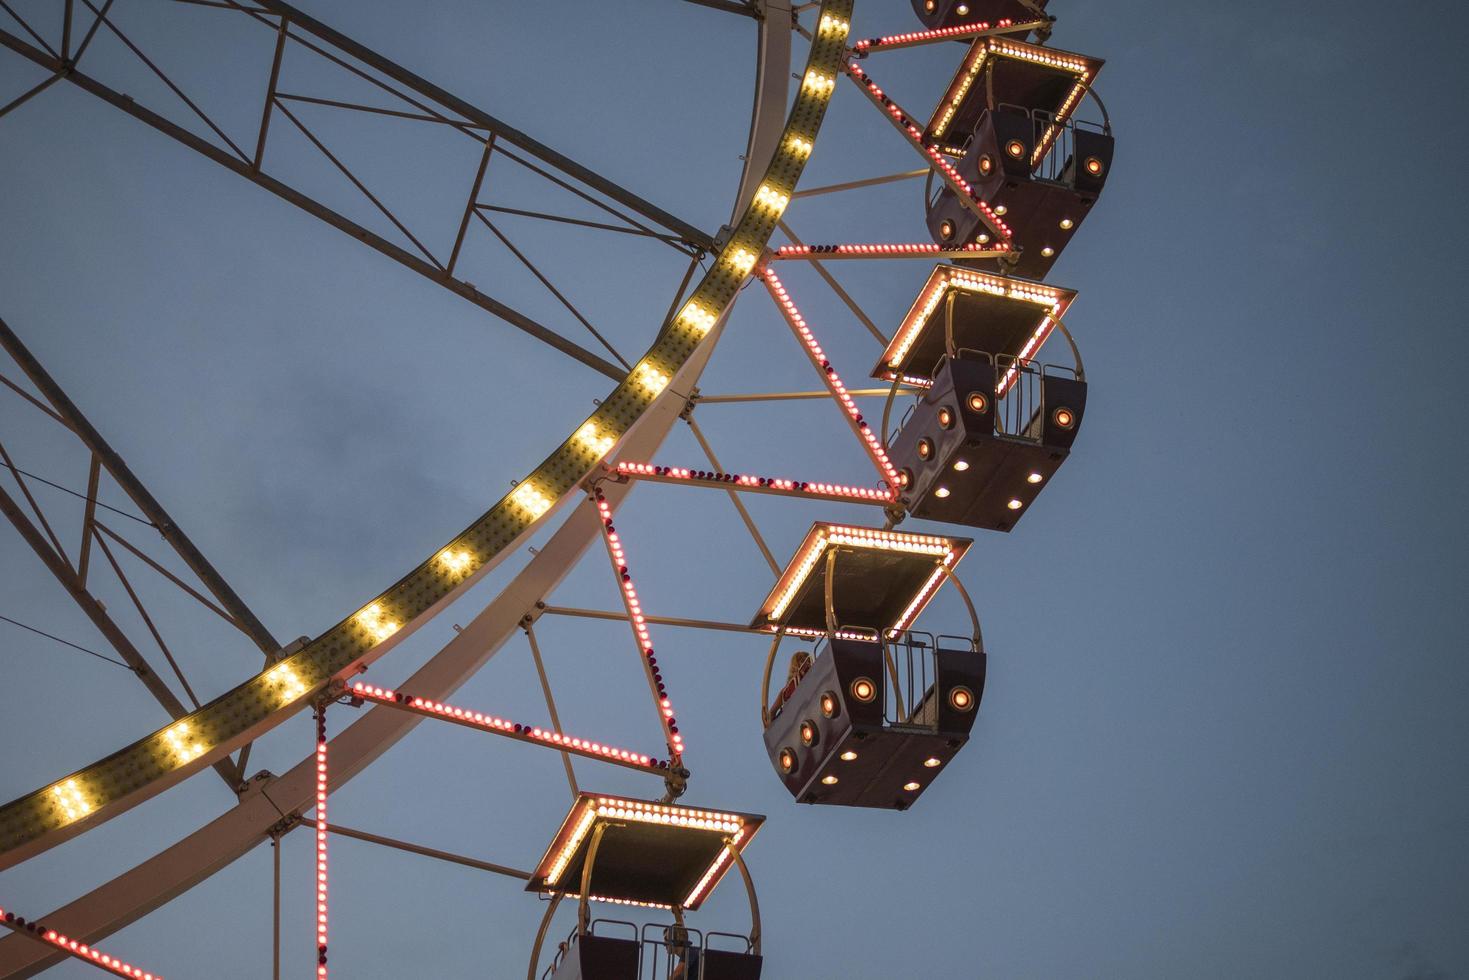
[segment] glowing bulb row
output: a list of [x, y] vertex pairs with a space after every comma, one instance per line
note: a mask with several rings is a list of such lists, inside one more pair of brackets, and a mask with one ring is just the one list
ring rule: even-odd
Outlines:
[[881, 440], [871, 429], [853, 400], [783, 285], [774, 272], [767, 268], [762, 273], [768, 288], [789, 325], [803, 345], [813, 363], [822, 375], [828, 389], [844, 410], [880, 474], [892, 488], [899, 486], [899, 475], [889, 458]]
[[599, 804], [596, 810], [597, 816], [617, 820], [625, 820], [732, 834], [738, 831], [742, 825], [737, 818], [726, 820], [704, 819], [680, 814], [676, 815], [649, 813], [623, 806]]
[[731, 857], [731, 848], [738, 846], [745, 833], [742, 827], [735, 832], [729, 842], [729, 846], [722, 850], [680, 906], [686, 908], [696, 907], [706, 892], [721, 873]]
[[973, 257], [976, 252], [988, 255], [1006, 255], [1010, 250], [1006, 248], [990, 247], [982, 243], [948, 246], [931, 243], [892, 243], [888, 244], [862, 244], [788, 245], [779, 247], [776, 251], [776, 258], [801, 258], [818, 255], [836, 258], [871, 258], [916, 257], [928, 258], [950, 256]]
[[656, 396], [664, 390], [671, 381], [669, 375], [659, 370], [650, 363], [645, 360], [638, 363], [635, 374], [638, 382]]
[[329, 789], [325, 708], [319, 705], [316, 711], [317, 743], [315, 756], [316, 776], [315, 816], [316, 914], [317, 977], [322, 980], [328, 976], [327, 958], [328, 944], [328, 893], [327, 797]]
[[808, 158], [814, 148], [814, 143], [810, 140], [800, 136], [793, 136], [789, 138], [788, 144], [793, 154], [803, 159]]
[[848, 21], [830, 14], [823, 14], [818, 25], [818, 34], [839, 37], [844, 37], [850, 32], [850, 25]]
[[616, 441], [615, 436], [603, 433], [594, 422], [588, 421], [579, 428], [575, 435], [576, 440], [588, 449], [599, 459], [611, 450]]
[[203, 754], [207, 746], [191, 736], [191, 727], [189, 721], [181, 720], [163, 731], [164, 741], [168, 750], [174, 757], [176, 764], [181, 765], [190, 761]]
[[[1050, 315], [1058, 316], [1067, 303], [1056, 291], [1001, 276], [968, 270], [960, 271], [947, 267], [940, 267], [935, 278], [930, 281], [919, 302], [906, 318], [886, 363], [892, 368], [899, 368], [950, 288], [1039, 304], [1048, 308]], [[1035, 334], [1049, 333], [1049, 324], [1044, 320]]]
[[368, 633], [377, 642], [382, 642], [396, 633], [401, 627], [401, 623], [391, 617], [380, 602], [373, 602], [354, 616], [354, 621]]
[[55, 947], [65, 953], [115, 975], [140, 980], [163, 980], [161, 975], [143, 970], [47, 927], [43, 923], [27, 920], [11, 911], [0, 908], [0, 919], [13, 930], [28, 934]]
[[554, 886], [558, 881], [596, 819], [595, 808], [589, 804], [583, 806], [583, 810], [566, 842], [558, 853], [544, 879], [547, 886]]
[[587, 739], [565, 735], [552, 730], [529, 725], [407, 694], [354, 681], [351, 688], [354, 696], [389, 706], [402, 706], [455, 721], [493, 733], [531, 740], [562, 749], [651, 769], [665, 769], [670, 766], [666, 761]]
[[70, 778], [51, 788], [50, 794], [65, 816], [67, 823], [74, 822], [92, 811], [93, 807], [84, 794], [76, 778]]
[[811, 638], [824, 638], [830, 636], [837, 639], [864, 641], [870, 642], [876, 639], [875, 633], [866, 633], [858, 631], [841, 629], [831, 632], [824, 630], [805, 627], [790, 626], [785, 628], [784, 632], [790, 635]]
[[855, 51], [862, 52], [894, 48], [953, 38], [969, 34], [978, 34], [986, 31], [1011, 27], [1014, 23], [1011, 19], [1005, 18], [992, 23], [976, 23], [916, 32], [910, 32], [859, 40], [852, 45]]
[[882, 550], [941, 557], [951, 555], [954, 551], [954, 544], [948, 538], [866, 528], [833, 525], [825, 529], [833, 545], [853, 547], [872, 550]]
[[532, 519], [537, 519], [549, 510], [553, 503], [552, 499], [527, 480], [519, 484], [511, 494], [511, 500], [531, 515]]
[[756, 255], [747, 249], [743, 248], [733, 248], [725, 253], [727, 260], [740, 276], [748, 273], [753, 267], [757, 259]]
[[961, 192], [991, 228], [1005, 240], [1007, 247], [1012, 236], [1011, 229], [986, 202], [977, 197], [973, 187], [963, 178], [939, 149], [925, 140], [922, 131], [911, 120], [907, 113], [884, 93], [856, 63], [847, 64], [847, 72], [861, 84], [871, 100], [877, 103], [894, 121], [910, 143], [932, 162], [950, 186]]
[[688, 328], [702, 336], [708, 333], [712, 328], [717, 319], [715, 314], [705, 309], [696, 302], [692, 300], [682, 308], [677, 320]]
[[263, 674], [264, 685], [273, 690], [277, 703], [283, 705], [293, 702], [306, 694], [309, 688], [289, 663], [281, 662]]
[[834, 89], [835, 81], [832, 77], [825, 75], [813, 69], [807, 72], [803, 80], [803, 89], [819, 97], [828, 97]]
[[945, 569], [951, 565], [955, 557], [951, 554], [945, 556], [940, 567], [935, 570], [904, 611], [893, 624], [889, 631], [890, 636], [897, 634], [910, 626], [946, 577]]
[[670, 765], [677, 765], [681, 762], [685, 746], [670, 699], [661, 678], [646, 621], [620, 538], [615, 529], [611, 507], [599, 488], [594, 490], [593, 496], [603, 524], [603, 538], [620, 584], [620, 593], [643, 660], [646, 675], [652, 691], [670, 752]]
[[775, 490], [797, 494], [807, 494], [824, 498], [876, 503], [888, 503], [896, 500], [895, 492], [887, 489], [858, 487], [820, 482], [798, 481], [780, 478], [697, 470], [632, 462], [619, 462], [616, 467], [619, 474], [635, 477], [650, 477], [727, 487], [731, 485], [757, 489]]
[[824, 530], [818, 532], [799, 559], [793, 563], [767, 616], [770, 621], [775, 622], [780, 620], [811, 573], [825, 549], [826, 535]]
[[769, 210], [778, 218], [784, 211], [789, 202], [789, 195], [776, 190], [768, 185], [762, 184], [755, 195], [755, 202]]

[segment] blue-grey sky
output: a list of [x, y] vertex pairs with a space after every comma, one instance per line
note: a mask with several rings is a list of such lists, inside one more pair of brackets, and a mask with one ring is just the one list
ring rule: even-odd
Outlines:
[[[761, 895], [769, 978], [1311, 977], [1434, 980], [1469, 977], [1469, 669], [1464, 640], [1468, 487], [1459, 365], [1469, 354], [1454, 294], [1468, 244], [1459, 43], [1469, 26], [1459, 5], [1109, 3], [1056, 3], [1056, 46], [1107, 58], [1099, 83], [1119, 139], [1104, 197], [1049, 279], [1081, 292], [1069, 321], [1086, 358], [1091, 404], [1074, 455], [1013, 535], [981, 533], [962, 569], [984, 617], [991, 678], [973, 740], [910, 813], [797, 807], [768, 767], [755, 716], [762, 640], [663, 630], [655, 637], [696, 771], [687, 802], [767, 813], [770, 822], [748, 853]], [[278, 636], [316, 635], [478, 516], [583, 418], [608, 382], [93, 98], [61, 83], [0, 121], [0, 311]], [[546, 5], [311, 0], [306, 10], [711, 232], [727, 219], [748, 120], [754, 31], [746, 20], [674, 0]], [[338, 976], [521, 976], [542, 905], [509, 880], [341, 840], [333, 844], [333, 957]], [[525, 868], [538, 858], [568, 804], [559, 761], [549, 753], [426, 724], [333, 798], [339, 822]], [[11, 799], [159, 727], [165, 716], [127, 673], [1, 623], [0, 798]], [[747, 619], [771, 576], [721, 495], [649, 485], [618, 520], [650, 612]], [[190, 893], [109, 939], [104, 948], [168, 977], [259, 978], [269, 972], [270, 854], [263, 846]], [[677, 253], [637, 239], [552, 228], [507, 215], [500, 224], [625, 353], [647, 345], [683, 269]], [[213, 10], [122, 0], [116, 20], [241, 142], [254, 140], [272, 40]], [[307, 106], [300, 117], [444, 251], [477, 163], [474, 149], [410, 122], [352, 119]], [[81, 838], [0, 875], [0, 905], [44, 914], [183, 836], [233, 801], [208, 772]], [[547, 619], [540, 633], [566, 727], [651, 752], [658, 738], [624, 627]], [[829, 403], [777, 409], [708, 405], [697, 416], [729, 468], [806, 478], [871, 479]], [[809, 388], [815, 380], [765, 295], [744, 295], [702, 387], [707, 393]], [[130, 565], [202, 698], [227, 690], [259, 666], [250, 644]], [[813, 185], [910, 169], [917, 159], [851, 88], [840, 88], [806, 177]], [[792, 207], [789, 221], [805, 240], [922, 240], [920, 189], [911, 183]], [[8, 527], [0, 529], [0, 612], [96, 649], [103, 643]], [[10, 393], [0, 390], [0, 439], [22, 467], [81, 490], [87, 461]], [[580, 327], [480, 228], [465, 247], [465, 277], [580, 341]], [[878, 347], [810, 270], [790, 269], [785, 280], [847, 379], [864, 376]], [[511, 641], [455, 702], [535, 722], [545, 715], [524, 640]], [[266, 163], [373, 228], [391, 231], [280, 117]], [[926, 114], [963, 51], [958, 44], [873, 58], [869, 68], [901, 102]], [[923, 262], [833, 269], [883, 329], [894, 328], [929, 270]], [[285, 841], [287, 976], [310, 969], [310, 840]], [[865, 511], [759, 498], [749, 506], [782, 559], [813, 519], [872, 519]], [[378, 684], [401, 681], [492, 594], [499, 575], [371, 671]], [[84, 67], [146, 104], [178, 109], [114, 38], [99, 34]], [[483, 197], [503, 205], [593, 215], [565, 193], [496, 164]], [[297, 52], [287, 62], [282, 89], [349, 101], [364, 97]], [[617, 597], [603, 562], [577, 567], [554, 601], [612, 609]], [[311, 748], [304, 715], [259, 744], [252, 764], [283, 772]], [[854, 36], [915, 28], [907, 0], [857, 0]], [[655, 796], [658, 784], [579, 762], [582, 786]], [[727, 882], [695, 924], [743, 929], [743, 896]], [[0, 105], [43, 76], [8, 52], [0, 54]], [[697, 445], [678, 430], [658, 458], [697, 465]], [[945, 598], [924, 622], [953, 632], [962, 610]], [[16, 11], [54, 26], [60, 3], [24, 0]], [[60, 514], [73, 548], [80, 510], [42, 488]], [[105, 601], [132, 628], [125, 594], [102, 585]]]

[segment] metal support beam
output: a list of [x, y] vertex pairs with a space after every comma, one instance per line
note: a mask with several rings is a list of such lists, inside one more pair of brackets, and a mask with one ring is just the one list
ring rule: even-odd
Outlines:
[[[748, 511], [734, 490], [726, 488], [730, 500], [741, 518], [757, 547], [767, 562], [774, 575], [779, 578], [781, 569]], [[698, 425], [690, 415], [685, 419], [695, 438], [716, 470], [722, 471], [722, 467]]]
[[[0, 511], [12, 524], [57, 580], [63, 585], [82, 611], [140, 679], [148, 690], [171, 717], [178, 720], [189, 712], [151, 667], [98, 601], [86, 590], [69, 564], [48, 543], [9, 494], [0, 488]], [[233, 791], [243, 779], [231, 762], [227, 759], [216, 762], [214, 767]]]
[[383, 696], [374, 693], [359, 682], [346, 690], [351, 696], [381, 707], [447, 722], [521, 742], [577, 755], [586, 758], [660, 776], [666, 775], [670, 770], [668, 765], [660, 766], [657, 760], [639, 761], [637, 756], [626, 759], [592, 750], [593, 741], [589, 739], [566, 739], [558, 743], [533, 733], [543, 731], [529, 726], [498, 719], [501, 725], [492, 724], [492, 717], [481, 714], [477, 720], [472, 712], [461, 709], [435, 710], [436, 702], [399, 691]]
[[193, 543], [79, 409], [4, 321], [0, 318], [0, 344], [64, 421], [159, 532], [203, 585], [210, 591], [248, 637], [271, 659], [280, 650], [280, 644]]
[[326, 823], [326, 830], [331, 833], [426, 857], [522, 880], [529, 881], [532, 877], [531, 873], [449, 852], [427, 847], [388, 837], [346, 827], [336, 824]]
[[[618, 367], [505, 304], [480, 292], [472, 283], [452, 277], [432, 263], [373, 232], [311, 198], [287, 184], [254, 169], [252, 163], [237, 158], [121, 93], [78, 71], [70, 69], [65, 75], [66, 80], [170, 137], [202, 155], [365, 244], [543, 342], [608, 377], [621, 382], [626, 373]], [[0, 30], [0, 44], [50, 70], [58, 71], [62, 68], [54, 59], [10, 33]]]
[[[534, 629], [533, 618], [528, 616], [523, 624], [537, 672], [554, 730], [559, 735], [564, 734], [559, 718]], [[561, 754], [571, 795], [574, 800], [580, 795], [569, 753], [563, 750]]]
[[[657, 625], [769, 636], [771, 631], [740, 624], [697, 619], [665, 617], [644, 615], [646, 623]], [[620, 621], [627, 622], [627, 613], [548, 605], [542, 610], [544, 614], [594, 619]]]
[[[812, 400], [829, 399], [832, 395], [827, 391], [804, 391], [802, 392], [786, 392], [715, 395], [698, 394], [694, 400], [697, 404], [751, 403], [756, 402], [796, 400]], [[847, 389], [850, 397], [887, 397], [891, 392], [890, 386], [881, 388]], [[919, 393], [924, 390], [907, 386], [902, 386], [899, 393]]]

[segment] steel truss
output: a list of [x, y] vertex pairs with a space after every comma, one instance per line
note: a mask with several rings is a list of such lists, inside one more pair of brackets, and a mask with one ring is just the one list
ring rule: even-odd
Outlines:
[[[84, 11], [67, 2], [60, 45], [49, 44], [39, 31], [16, 15], [27, 37], [0, 28], [0, 45], [50, 73], [47, 79], [0, 109], [0, 118], [63, 79], [343, 232], [605, 376], [620, 380], [628, 373], [626, 363], [550, 281], [485, 216], [499, 208], [480, 199], [492, 158], [502, 158], [539, 176], [606, 212], [618, 223], [600, 225], [527, 210], [512, 213], [648, 236], [694, 256], [714, 249], [713, 237], [465, 100], [450, 93], [281, 0], [173, 0], [217, 10], [219, 16], [241, 17], [276, 35], [269, 82], [260, 102], [259, 127], [253, 141], [232, 138], [159, 66], [167, 51], [152, 57], [119, 28], [110, 12], [114, 1], [77, 0]], [[483, 147], [472, 181], [455, 238], [430, 249], [426, 230], [413, 231], [290, 107], [303, 104], [412, 120], [446, 127]], [[457, 267], [473, 217], [497, 237], [621, 365], [613, 363], [477, 288]], [[277, 115], [297, 129], [397, 232], [398, 240], [380, 234], [334, 210], [300, 190], [295, 173], [266, 168], [269, 140]], [[114, 36], [183, 102], [190, 114], [177, 119], [142, 104], [79, 68], [87, 47], [102, 28]], [[371, 84], [386, 98], [387, 106], [350, 103], [280, 90], [279, 83], [288, 50], [315, 55], [348, 76]], [[71, 53], [70, 38], [86, 22], [83, 42]], [[197, 135], [185, 126], [202, 122], [213, 138]]]

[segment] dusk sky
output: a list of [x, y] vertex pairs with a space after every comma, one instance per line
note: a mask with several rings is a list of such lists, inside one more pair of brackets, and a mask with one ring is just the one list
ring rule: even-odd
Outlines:
[[[1106, 192], [1047, 280], [1079, 291], [1069, 317], [1091, 388], [1074, 454], [1012, 534], [949, 527], [976, 540], [960, 569], [982, 616], [990, 678], [972, 740], [908, 813], [796, 805], [770, 769], [756, 716], [764, 639], [666, 628], [653, 636], [688, 744], [689, 804], [767, 815], [747, 855], [763, 911], [765, 978], [1469, 978], [1469, 519], [1463, 383], [1469, 344], [1455, 297], [1469, 240], [1469, 152], [1459, 67], [1469, 23], [1461, 4], [1053, 2], [1054, 46], [1107, 59], [1098, 81], [1118, 142]], [[279, 640], [320, 635], [444, 544], [559, 444], [611, 388], [610, 381], [64, 81], [0, 119], [0, 313]], [[300, 0], [308, 13], [712, 234], [729, 219], [750, 119], [754, 22], [679, 0], [541, 4]], [[521, 977], [544, 906], [517, 881], [343, 839], [332, 840], [332, 965], [337, 976]], [[334, 822], [518, 868], [533, 868], [565, 814], [570, 796], [555, 753], [428, 721], [331, 797]], [[165, 725], [168, 716], [127, 671], [0, 621], [0, 802], [26, 794]], [[771, 586], [771, 573], [723, 493], [647, 484], [617, 518], [645, 606], [652, 614], [747, 622]], [[272, 855], [265, 843], [185, 895], [97, 944], [171, 980], [270, 976]], [[630, 361], [652, 342], [687, 260], [659, 242], [495, 213], [492, 220]], [[476, 144], [428, 124], [294, 103], [299, 117], [442, 258], [449, 251], [478, 161]], [[111, 16], [239, 145], [254, 148], [274, 36], [239, 13], [153, 0], [120, 0]], [[208, 770], [95, 830], [0, 874], [0, 906], [40, 918], [184, 837], [235, 803]], [[536, 628], [566, 730], [652, 753], [661, 739], [625, 624], [545, 617]], [[694, 416], [728, 470], [871, 485], [873, 471], [830, 401], [705, 406]], [[202, 702], [257, 673], [260, 651], [136, 561], [120, 557]], [[700, 388], [706, 394], [812, 389], [818, 380], [759, 284], [742, 294]], [[787, 220], [804, 242], [925, 241], [921, 180], [793, 202]], [[834, 99], [802, 186], [889, 174], [923, 165], [878, 113], [845, 82]], [[0, 615], [106, 654], [107, 645], [9, 525], [0, 526]], [[597, 342], [482, 225], [467, 235], [460, 270], [481, 289], [594, 350]], [[407, 242], [289, 123], [275, 117], [264, 168], [396, 242]], [[19, 467], [78, 492], [86, 489], [86, 453], [14, 393], [0, 387], [0, 441]], [[785, 264], [780, 273], [843, 377], [860, 386], [881, 348], [813, 269]], [[542, 724], [547, 712], [523, 635], [451, 698], [475, 709]], [[455, 635], [531, 557], [525, 550], [369, 671], [372, 683], [397, 685]], [[966, 48], [945, 44], [872, 56], [866, 67], [914, 115], [927, 117]], [[885, 334], [894, 331], [933, 264], [833, 263], [830, 270]], [[313, 961], [310, 831], [284, 838], [284, 976], [309, 976]], [[880, 524], [876, 509], [756, 496], [747, 505], [781, 563], [816, 519]], [[509, 162], [493, 159], [481, 200], [597, 221], [607, 215]], [[189, 112], [105, 29], [81, 68], [182, 123]], [[349, 102], [382, 99], [297, 49], [282, 68], [281, 91]], [[594, 547], [549, 601], [612, 610], [619, 598], [603, 552]], [[249, 769], [285, 773], [313, 749], [312, 722], [303, 711], [256, 744]], [[908, 0], [856, 0], [852, 37], [919, 29]], [[730, 933], [748, 929], [744, 892], [731, 877], [691, 924]], [[657, 799], [659, 780], [578, 760], [581, 787]], [[161, 671], [162, 657], [108, 569], [96, 570], [98, 593]], [[73, 555], [80, 537], [80, 501], [34, 485]], [[45, 74], [0, 46], [0, 106]], [[946, 590], [918, 623], [934, 633], [965, 631], [964, 607]], [[59, 0], [8, 1], [48, 39], [59, 34]], [[700, 447], [680, 424], [654, 460], [700, 468]], [[148, 528], [108, 511], [108, 525], [161, 560], [167, 549]], [[120, 489], [104, 480], [101, 502], [135, 513]], [[91, 967], [65, 962], [46, 976], [89, 978]], [[25, 34], [1, 8], [0, 31]]]

